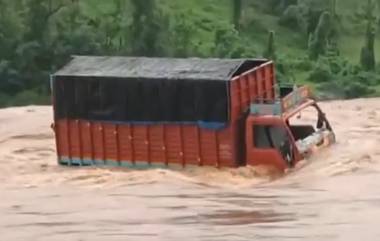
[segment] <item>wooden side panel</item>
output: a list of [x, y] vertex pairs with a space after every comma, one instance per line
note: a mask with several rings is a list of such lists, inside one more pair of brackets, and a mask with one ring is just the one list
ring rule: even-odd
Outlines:
[[149, 146], [148, 139], [148, 131], [147, 126], [140, 125], [133, 126], [133, 144], [135, 159], [136, 161], [147, 162], [149, 161], [149, 153], [148, 144]]
[[69, 137], [68, 122], [67, 120], [60, 120], [56, 122], [56, 140], [58, 149], [57, 152], [59, 157], [70, 158], [71, 158], [70, 151]]
[[123, 161], [131, 161], [131, 162], [135, 161], [134, 154], [133, 145], [132, 141], [133, 137], [132, 128], [128, 125], [120, 125], [118, 129], [119, 147], [120, 160]]
[[269, 99], [274, 99], [275, 97], [275, 90], [271, 87], [275, 85], [275, 80], [274, 65], [273, 63], [268, 65], [267, 65], [265, 69], [266, 71], [266, 75], [267, 89], [268, 89], [266, 98]]
[[184, 126], [183, 129], [183, 139], [184, 139], [183, 143], [184, 155], [185, 163], [189, 165], [200, 165], [201, 163], [200, 148], [200, 144], [199, 139], [200, 141], [199, 128], [196, 126]]
[[87, 121], [80, 121], [79, 125], [80, 125], [81, 142], [83, 159], [88, 160], [93, 160], [93, 155], [92, 138], [91, 127], [91, 123]]
[[249, 87], [250, 101], [251, 102], [253, 102], [257, 97], [258, 89], [257, 91], [257, 86], [256, 75], [252, 73], [251, 72], [248, 76]]
[[104, 143], [105, 155], [105, 159], [108, 161], [118, 161], [118, 147], [117, 134], [116, 125], [112, 124], [104, 124]]
[[103, 141], [104, 143], [103, 131], [103, 127], [101, 123], [94, 123], [92, 126], [93, 146], [94, 147], [93, 152], [94, 160], [99, 161], [105, 161], [105, 153], [104, 146]]
[[231, 126], [230, 127], [226, 129], [217, 133], [218, 139], [218, 146], [219, 144], [218, 153], [220, 166], [225, 167], [234, 167], [237, 165], [234, 144], [233, 140], [234, 138]]
[[201, 132], [200, 138], [201, 144], [201, 155], [202, 161], [205, 166], [219, 166], [218, 161], [219, 163], [217, 141], [217, 136], [215, 131], [207, 130], [203, 129]]
[[259, 101], [263, 101], [265, 97], [265, 91], [264, 78], [262, 69], [261, 68], [255, 71], [256, 75], [257, 89], [257, 97]]
[[274, 86], [275, 82], [274, 69], [272, 62], [247, 72], [241, 75], [234, 78], [230, 83], [230, 95], [231, 121], [238, 120], [243, 112], [249, 108], [250, 103], [254, 101], [259, 101], [263, 102], [265, 101], [274, 99], [275, 95]]
[[81, 151], [81, 140], [80, 142], [81, 137], [80, 136], [79, 121], [75, 120], [70, 120], [69, 123], [70, 142], [70, 151], [72, 158], [79, 159], [83, 159]]
[[167, 153], [168, 163], [179, 164], [183, 164], [182, 158], [183, 158], [181, 134], [181, 130], [180, 126], [175, 125], [171, 125], [166, 127], [166, 141]]
[[249, 106], [250, 105], [249, 88], [248, 75], [244, 75], [239, 78], [240, 85], [241, 99], [242, 110], [240, 111], [245, 111]]
[[240, 115], [241, 111], [241, 103], [240, 98], [241, 100], [240, 94], [240, 90], [238, 81], [232, 81], [230, 85], [231, 91], [230, 89], [231, 107], [231, 119], [235, 119]]
[[162, 125], [155, 125], [149, 127], [149, 143], [150, 161], [153, 163], [166, 163], [166, 154], [165, 156], [166, 150], [165, 143], [164, 136], [165, 138], [164, 130], [164, 126]]
[[272, 65], [273, 64], [271, 64], [263, 67], [264, 78], [265, 86], [265, 99], [269, 100], [274, 98], [274, 92], [273, 87], [272, 89], [274, 83], [273, 82]]

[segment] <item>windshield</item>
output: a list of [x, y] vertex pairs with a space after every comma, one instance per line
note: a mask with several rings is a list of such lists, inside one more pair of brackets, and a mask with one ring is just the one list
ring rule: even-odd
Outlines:
[[307, 107], [295, 115], [291, 117], [286, 121], [296, 141], [304, 139], [316, 132], [327, 130], [332, 130], [324, 114], [318, 107], [316, 104]]

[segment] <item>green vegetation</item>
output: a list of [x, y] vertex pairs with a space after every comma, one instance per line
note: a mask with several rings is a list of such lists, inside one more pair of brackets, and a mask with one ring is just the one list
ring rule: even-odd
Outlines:
[[276, 61], [275, 41], [275, 34], [272, 30], [269, 34], [268, 43], [267, 47], [263, 55], [265, 58], [270, 59]]
[[0, 0], [0, 106], [49, 103], [49, 75], [66, 63], [72, 55], [117, 55], [186, 57], [255, 58], [266, 57], [276, 61], [278, 78], [281, 82], [307, 83], [314, 87], [320, 96], [326, 98], [349, 98], [380, 95], [380, 69], [376, 62], [380, 55], [380, 41], [376, 33], [379, 26], [380, 0], [357, 1], [352, 0], [166, 0]]
[[373, 12], [373, 10], [377, 8], [374, 2], [370, 0], [368, 0], [368, 1], [365, 12], [365, 18], [367, 22], [367, 29], [365, 39], [365, 44], [362, 49], [361, 51], [361, 55], [360, 62], [363, 69], [367, 71], [371, 71], [375, 70], [375, 65], [376, 65], [374, 49], [375, 37], [375, 31], [374, 27], [373, 27], [377, 20]]

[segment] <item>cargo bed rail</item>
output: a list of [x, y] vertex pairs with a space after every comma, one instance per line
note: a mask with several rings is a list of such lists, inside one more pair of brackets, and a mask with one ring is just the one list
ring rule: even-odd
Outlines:
[[290, 92], [286, 96], [281, 99], [281, 87], [276, 87], [277, 91], [277, 97], [273, 100], [258, 99], [251, 104], [250, 109], [250, 113], [256, 115], [282, 115], [287, 112], [306, 102], [308, 100], [313, 99], [312, 93], [309, 87], [303, 86], [298, 88], [296, 87], [293, 88], [293, 91], [289, 91], [289, 87], [284, 87], [287, 89], [283, 92]]

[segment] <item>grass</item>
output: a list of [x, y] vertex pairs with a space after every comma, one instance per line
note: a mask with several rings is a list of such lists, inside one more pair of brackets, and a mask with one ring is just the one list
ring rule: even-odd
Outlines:
[[[250, 0], [244, 10], [243, 19], [242, 23], [244, 30], [243, 36], [246, 42], [255, 49], [259, 56], [265, 48], [269, 31], [276, 31], [276, 42], [278, 54], [285, 54], [290, 57], [305, 56], [307, 53], [307, 39], [303, 34], [296, 30], [283, 27], [278, 24], [279, 16], [275, 16], [267, 14], [262, 11], [262, 0]], [[214, 39], [214, 31], [217, 26], [224, 25], [231, 22], [232, 10], [231, 0], [157, 0], [158, 4], [167, 15], [172, 16], [182, 12], [186, 13], [199, 28], [198, 32], [194, 33], [195, 37], [206, 49], [211, 47]], [[362, 26], [354, 26], [350, 19], [364, 2], [355, 0], [337, 0], [337, 9], [338, 13], [341, 17], [344, 29], [339, 42], [339, 46], [342, 55], [349, 61], [354, 64], [358, 63], [363, 42], [364, 35]], [[99, 17], [103, 14], [110, 13], [115, 10], [113, 1], [93, 0], [82, 1], [82, 6], [88, 14]], [[380, 59], [380, 39], [377, 37], [376, 42], [377, 47], [376, 52], [377, 59]], [[301, 82], [305, 82], [307, 73], [299, 73], [295, 75]], [[127, 14], [131, 14], [132, 8], [127, 4]]]

